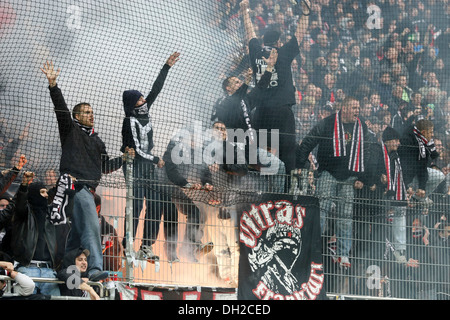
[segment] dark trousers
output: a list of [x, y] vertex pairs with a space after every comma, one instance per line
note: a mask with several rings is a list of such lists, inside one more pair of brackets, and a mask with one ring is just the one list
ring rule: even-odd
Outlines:
[[[142, 245], [150, 246], [154, 244], [158, 236], [161, 222], [161, 218], [164, 214], [164, 235], [166, 240], [176, 243], [177, 239], [178, 213], [176, 208], [172, 201], [169, 193], [164, 186], [160, 185], [156, 179], [154, 164], [148, 161], [135, 161], [133, 165], [133, 237], [135, 237], [139, 222], [139, 218], [145, 202], [145, 213], [144, 220]], [[125, 165], [124, 167], [124, 174], [127, 174]], [[126, 241], [124, 240], [124, 246]]]

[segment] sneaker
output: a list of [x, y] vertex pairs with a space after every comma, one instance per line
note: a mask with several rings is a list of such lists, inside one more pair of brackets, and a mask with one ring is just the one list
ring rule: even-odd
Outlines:
[[340, 265], [342, 267], [346, 268], [350, 268], [351, 266], [351, 264], [348, 257], [344, 256], [342, 256], [338, 258], [337, 261]]
[[406, 264], [407, 262], [407, 260], [405, 256], [403, 251], [395, 251], [393, 252], [396, 262], [402, 264]]
[[159, 257], [153, 253], [152, 247], [150, 246], [143, 245], [140, 249], [137, 254], [137, 259], [139, 260], [143, 260], [154, 261], [159, 260]]

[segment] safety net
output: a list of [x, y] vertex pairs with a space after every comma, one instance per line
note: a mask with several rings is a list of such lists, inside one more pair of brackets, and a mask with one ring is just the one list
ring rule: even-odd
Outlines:
[[[377, 225], [398, 221], [398, 216], [408, 217], [408, 238], [424, 223], [440, 232], [447, 226], [450, 117], [449, 82], [450, 4], [443, 0], [384, 0], [362, 1], [328, 0], [192, 0], [170, 1], [162, 0], [32, 1], [0, 0], [0, 98], [1, 170], [21, 169], [34, 172], [36, 180], [54, 186], [70, 177], [76, 186], [128, 190], [135, 199], [152, 199], [156, 203], [176, 204], [176, 210], [186, 214], [203, 205], [227, 208], [267, 198], [267, 194], [319, 197], [321, 218], [328, 214], [338, 218], [330, 228], [345, 238], [357, 237], [348, 226], [351, 220], [368, 222], [366, 231], [372, 235]], [[17, 175], [8, 192], [14, 194], [23, 175]], [[380, 246], [386, 248], [383, 235], [379, 235]], [[449, 266], [440, 260], [438, 267]]]

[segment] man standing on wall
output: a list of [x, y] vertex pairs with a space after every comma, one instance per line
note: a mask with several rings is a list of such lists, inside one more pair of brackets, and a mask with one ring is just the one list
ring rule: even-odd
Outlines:
[[[55, 70], [52, 62], [46, 62], [41, 70], [46, 76], [49, 83], [49, 89], [57, 120], [62, 149], [62, 153], [60, 161], [60, 175], [66, 174], [71, 176], [75, 182], [76, 193], [73, 197], [73, 213], [71, 219], [71, 229], [67, 239], [66, 252], [81, 247], [90, 250], [88, 275], [91, 281], [98, 281], [106, 278], [109, 274], [103, 270], [102, 246], [100, 240], [100, 230], [94, 197], [95, 190], [99, 183], [102, 173], [110, 173], [120, 168], [124, 162], [122, 157], [110, 159], [107, 153], [105, 144], [94, 130], [94, 115], [92, 106], [85, 102], [77, 104], [72, 111], [72, 117], [56, 80], [60, 73], [60, 69]], [[123, 155], [127, 153], [134, 158], [134, 150], [128, 148]]]

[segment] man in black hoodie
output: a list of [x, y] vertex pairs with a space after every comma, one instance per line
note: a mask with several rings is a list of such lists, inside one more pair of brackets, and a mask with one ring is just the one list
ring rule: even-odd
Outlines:
[[[72, 111], [72, 118], [62, 93], [56, 82], [56, 80], [60, 73], [60, 69], [55, 70], [52, 62], [46, 62], [41, 70], [46, 76], [49, 83], [49, 89], [57, 120], [62, 149], [60, 164], [61, 181], [64, 176], [70, 175], [75, 183], [76, 192], [73, 198], [73, 214], [71, 218], [71, 229], [67, 240], [66, 253], [81, 246], [90, 250], [88, 275], [91, 281], [98, 281], [106, 278], [109, 274], [103, 271], [103, 264], [102, 249], [100, 241], [100, 229], [93, 195], [100, 181], [102, 174], [113, 172], [121, 167], [123, 163], [123, 157], [110, 159], [107, 153], [105, 144], [94, 130], [94, 117], [92, 105], [84, 102], [77, 104]], [[134, 157], [134, 150], [128, 149], [124, 152], [129, 152], [130, 156]]]
[[[163, 195], [158, 190], [158, 186], [155, 182], [156, 178], [155, 173], [155, 165], [159, 168], [164, 167], [164, 161], [157, 156], [153, 154], [152, 150], [154, 146], [153, 137], [153, 126], [149, 112], [150, 109], [163, 87], [166, 78], [170, 69], [179, 59], [179, 52], [174, 52], [166, 61], [152, 87], [150, 92], [146, 98], [137, 90], [128, 90], [123, 92], [123, 100], [125, 116], [122, 128], [122, 146], [121, 151], [124, 152], [129, 148], [134, 149], [136, 154], [133, 164], [133, 194], [134, 198], [133, 203], [133, 238], [136, 233], [140, 214], [143, 207], [144, 197], [146, 202], [146, 211], [144, 221], [144, 226], [143, 237], [140, 249], [138, 253], [138, 259], [152, 261], [160, 259], [153, 251], [152, 246], [155, 242], [158, 235], [162, 210], [161, 204]], [[172, 205], [165, 206], [165, 221], [171, 221], [177, 219]], [[126, 248], [127, 238], [123, 243]], [[125, 166], [124, 171], [127, 174]]]
[[[32, 182], [34, 174], [30, 172], [26, 172], [23, 177], [22, 182], [18, 189], [16, 201], [16, 209], [12, 218], [11, 248], [14, 260], [19, 263], [17, 271], [30, 277], [56, 278], [56, 273], [54, 270], [57, 266], [57, 243], [55, 226], [51, 224], [48, 218], [48, 212], [49, 208], [47, 203], [48, 191], [44, 184], [39, 182]], [[39, 288], [39, 293], [56, 296], [60, 295], [59, 289], [57, 284], [44, 282], [36, 284], [35, 294]]]

